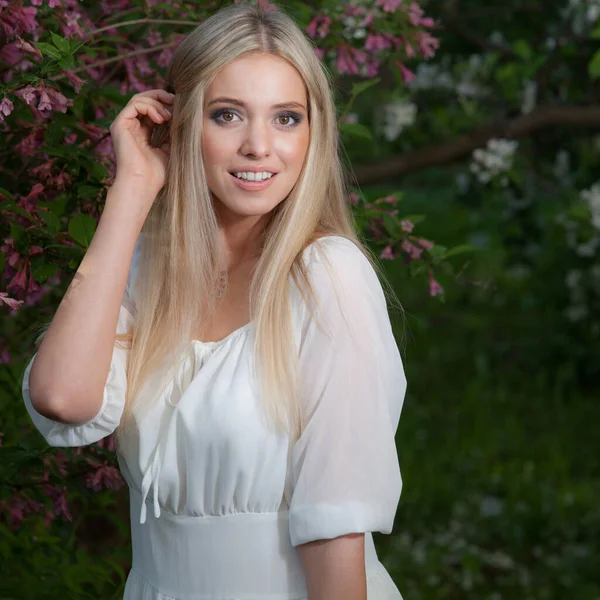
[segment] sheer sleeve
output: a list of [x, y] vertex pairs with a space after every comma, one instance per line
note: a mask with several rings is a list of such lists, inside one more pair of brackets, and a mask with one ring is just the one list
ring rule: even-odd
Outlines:
[[[96, 416], [87, 422], [79, 424], [66, 424], [46, 418], [34, 409], [29, 393], [29, 377], [37, 352], [32, 358], [25, 370], [22, 385], [22, 394], [27, 411], [34, 425], [50, 446], [61, 447], [85, 446], [98, 441], [114, 432], [120, 421], [124, 406], [127, 382], [126, 377], [127, 349], [115, 344], [107, 379], [104, 389], [102, 405]], [[139, 241], [137, 242], [129, 273], [127, 285], [120, 309], [116, 333], [124, 333], [132, 327], [135, 311], [135, 305], [133, 293], [139, 258]]]
[[323, 257], [310, 260], [309, 276], [318, 304], [314, 320], [305, 313], [300, 345], [300, 379], [302, 408], [305, 418], [305, 428], [291, 450], [291, 496], [289, 514], [290, 535], [293, 546], [319, 539], [329, 539], [350, 533], [377, 531], [391, 533], [402, 486], [395, 437], [406, 389], [406, 381], [401, 357], [393, 334], [382, 287], [371, 264], [353, 243], [342, 237], [333, 236], [319, 240]]

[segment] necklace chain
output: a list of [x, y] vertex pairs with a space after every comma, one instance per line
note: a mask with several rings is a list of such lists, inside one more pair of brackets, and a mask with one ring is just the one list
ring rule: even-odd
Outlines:
[[[227, 289], [228, 285], [228, 269], [221, 269], [219, 272], [217, 291], [216, 295], [217, 299], [221, 299], [224, 295]], [[241, 261], [232, 266], [231, 269], [232, 270], [247, 260], [259, 255], [255, 254], [241, 260]]]

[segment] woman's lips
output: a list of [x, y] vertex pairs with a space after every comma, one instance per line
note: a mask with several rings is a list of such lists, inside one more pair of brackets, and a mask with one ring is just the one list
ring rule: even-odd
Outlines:
[[238, 178], [234, 175], [230, 173], [231, 176], [237, 185], [242, 189], [249, 191], [260, 191], [265, 189], [271, 185], [277, 174], [273, 174], [270, 178], [262, 181], [253, 181], [243, 180]]

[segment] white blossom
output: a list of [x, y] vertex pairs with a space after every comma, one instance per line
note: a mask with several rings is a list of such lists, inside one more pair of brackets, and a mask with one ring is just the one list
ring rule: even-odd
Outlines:
[[530, 113], [535, 107], [537, 103], [537, 95], [538, 89], [537, 82], [533, 80], [528, 80], [525, 84], [522, 95], [521, 113], [526, 114]]
[[585, 318], [588, 314], [588, 310], [586, 306], [582, 305], [576, 306], [570, 306], [565, 309], [564, 313], [567, 319], [572, 322], [576, 322], [580, 321]]
[[387, 141], [394, 141], [405, 128], [411, 126], [416, 122], [417, 106], [413, 103], [405, 99], [401, 99], [381, 105], [378, 114], [376, 115], [379, 131]]
[[572, 289], [579, 287], [582, 275], [581, 271], [577, 269], [572, 270], [568, 271], [565, 277], [565, 282], [568, 288]]
[[[473, 152], [470, 167], [471, 172], [475, 174], [480, 182], [485, 184], [492, 180], [496, 176], [505, 174], [512, 168], [514, 157], [518, 144], [517, 140], [499, 139], [494, 138], [489, 140], [485, 149], [481, 148], [477, 149]], [[505, 179], [504, 184], [509, 182]]]
[[587, 202], [591, 215], [591, 222], [594, 228], [600, 229], [600, 180], [587, 190], [580, 191], [580, 197]]

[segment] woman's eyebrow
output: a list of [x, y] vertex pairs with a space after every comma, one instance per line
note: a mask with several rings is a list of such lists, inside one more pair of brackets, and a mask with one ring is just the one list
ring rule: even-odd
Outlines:
[[[209, 102], [208, 106], [217, 103], [227, 103], [236, 105], [246, 109], [246, 105], [243, 101], [232, 98], [224, 97], [219, 97]], [[272, 108], [278, 109], [295, 108], [301, 108], [306, 110], [305, 106], [299, 103], [295, 102], [286, 102], [284, 103], [279, 103], [272, 106]]]

